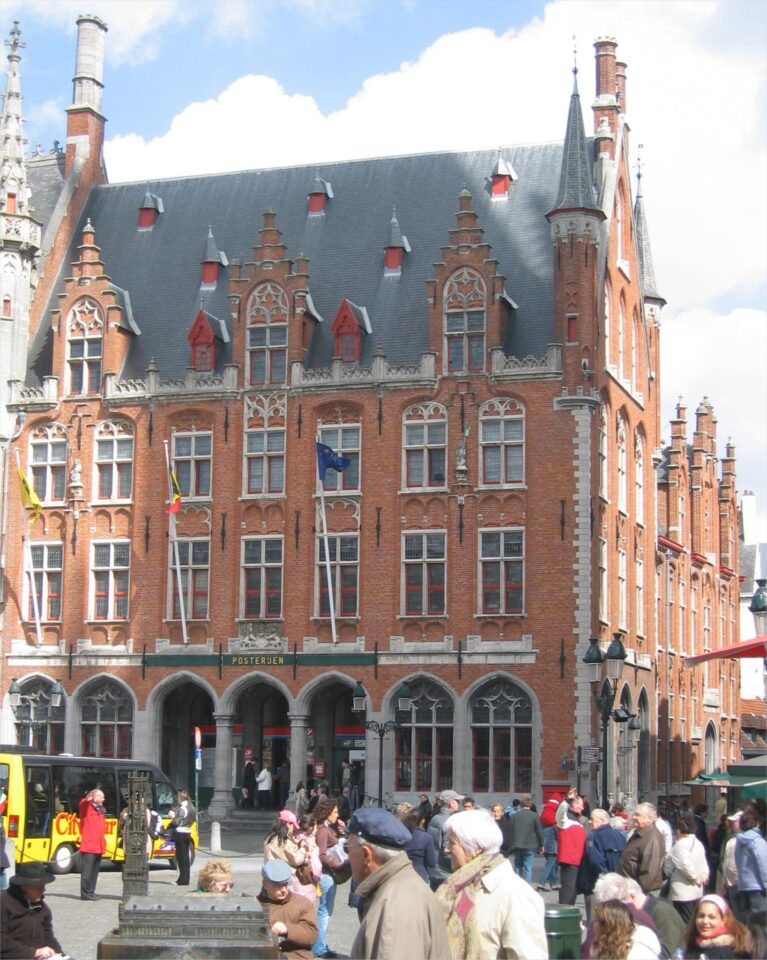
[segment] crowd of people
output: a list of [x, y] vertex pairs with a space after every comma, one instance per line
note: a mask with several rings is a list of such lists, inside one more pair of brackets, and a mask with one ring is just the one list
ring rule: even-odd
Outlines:
[[[283, 808], [265, 839], [259, 896], [282, 956], [292, 960], [338, 957], [327, 940], [338, 889], [349, 883], [349, 904], [357, 909], [360, 925], [350, 955], [355, 958], [461, 960], [532, 959], [549, 956], [543, 892], [557, 891], [560, 904], [571, 907], [583, 896], [582, 955], [585, 960], [764, 959], [767, 898], [767, 847], [764, 802], [754, 800], [732, 814], [719, 804], [716, 828], [708, 829], [706, 806], [681, 811], [672, 826], [650, 803], [640, 803], [630, 813], [617, 803], [609, 810], [594, 808], [573, 788], [564, 796], [549, 796], [539, 815], [529, 794], [486, 810], [453, 789], [443, 790], [433, 801], [421, 794], [418, 804], [399, 803], [392, 812], [372, 806], [349, 810], [349, 795], [332, 796], [323, 790], [303, 799], [297, 812]], [[3, 929], [0, 956], [53, 957], [61, 952], [44, 897], [45, 885], [56, 878], [41, 864], [21, 864], [1, 896]], [[81, 803], [82, 833], [88, 847], [82, 884], [84, 900], [95, 896], [103, 799], [95, 789]], [[199, 872], [196, 893], [226, 895], [234, 888], [230, 865], [226, 860], [211, 860]], [[179, 884], [189, 884], [189, 865], [183, 855], [183, 832], [192, 826], [195, 810], [182, 790], [172, 819], [182, 835]], [[543, 856], [543, 868], [536, 883], [533, 874], [535, 856]]]

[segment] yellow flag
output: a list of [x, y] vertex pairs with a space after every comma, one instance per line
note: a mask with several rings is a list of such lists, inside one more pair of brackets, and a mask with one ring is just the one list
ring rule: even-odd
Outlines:
[[38, 519], [42, 510], [42, 505], [40, 500], [33, 487], [29, 482], [24, 472], [18, 467], [18, 473], [21, 491], [21, 498], [23, 506], [32, 509], [33, 513], [33, 522]]

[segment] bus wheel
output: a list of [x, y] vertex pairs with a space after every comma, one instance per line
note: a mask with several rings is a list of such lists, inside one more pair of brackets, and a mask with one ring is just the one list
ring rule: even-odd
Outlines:
[[75, 850], [71, 845], [65, 844], [61, 844], [56, 850], [50, 864], [50, 869], [53, 874], [62, 875], [70, 873], [75, 865]]

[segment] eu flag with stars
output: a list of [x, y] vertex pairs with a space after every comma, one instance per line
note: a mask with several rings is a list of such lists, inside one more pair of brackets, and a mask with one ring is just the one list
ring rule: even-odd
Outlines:
[[352, 461], [348, 458], [335, 454], [331, 447], [319, 442], [316, 443], [317, 452], [318, 470], [320, 479], [324, 481], [326, 472], [328, 468], [341, 472], [347, 468]]

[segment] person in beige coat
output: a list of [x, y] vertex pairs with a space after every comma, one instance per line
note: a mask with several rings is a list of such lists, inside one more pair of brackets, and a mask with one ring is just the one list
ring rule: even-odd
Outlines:
[[670, 879], [669, 898], [686, 925], [692, 920], [699, 900], [703, 894], [705, 885], [709, 878], [709, 869], [704, 848], [695, 835], [695, 823], [691, 814], [681, 814], [677, 821], [677, 839], [670, 852], [665, 857], [663, 871], [665, 876]]
[[411, 838], [410, 832], [394, 815], [383, 809], [367, 807], [356, 810], [347, 826], [348, 848], [353, 878], [359, 884], [355, 891], [367, 904], [366, 911], [351, 950], [351, 956], [357, 960], [402, 960], [407, 957], [422, 960], [447, 960], [450, 956], [443, 909], [430, 889], [416, 873], [404, 849]]

